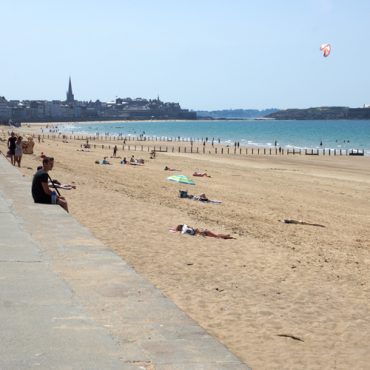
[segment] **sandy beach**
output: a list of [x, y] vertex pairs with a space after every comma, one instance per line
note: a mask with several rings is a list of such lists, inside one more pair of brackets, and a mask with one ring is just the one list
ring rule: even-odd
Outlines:
[[[368, 228], [370, 217], [369, 189], [370, 185], [370, 157], [284, 155], [245, 156], [166, 152], [150, 160], [148, 151], [123, 151], [119, 145], [117, 156], [144, 158], [144, 166], [121, 165], [119, 158], [111, 158], [114, 141], [109, 149], [93, 148], [89, 151], [81, 151], [81, 141], [46, 139], [39, 144], [36, 139], [33, 155], [23, 155], [21, 173], [31, 179], [40, 161], [40, 152], [55, 157], [55, 166], [50, 176], [64, 183], [74, 183], [78, 189], [60, 192], [67, 198], [71, 215], [88, 228], [209, 332], [216, 337], [242, 360], [255, 369], [370, 369], [370, 355], [370, 232]], [[169, 233], [169, 228], [183, 223], [221, 233], [231, 234], [236, 240], [225, 240]], [[205, 193], [210, 199], [222, 200], [222, 204], [211, 204], [179, 198], [179, 190], [188, 190], [191, 195]], [[165, 180], [171, 174], [184, 174], [193, 179], [196, 185], [182, 185]], [[282, 223], [282, 219], [293, 219], [323, 226]], [[112, 165], [99, 165], [94, 162], [108, 155]], [[211, 177], [192, 177], [194, 170], [207, 172]], [[35, 126], [16, 130], [21, 133], [37, 131]], [[163, 171], [166, 165], [181, 170], [174, 172]], [[0, 141], [0, 150], [6, 153], [6, 141]], [[4, 128], [3, 138], [8, 139]]]

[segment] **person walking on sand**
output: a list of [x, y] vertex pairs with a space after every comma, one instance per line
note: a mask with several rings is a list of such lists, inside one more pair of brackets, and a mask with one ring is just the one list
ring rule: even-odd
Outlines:
[[14, 159], [15, 163], [17, 163], [19, 168], [21, 165], [21, 161], [23, 153], [22, 142], [22, 137], [20, 136], [18, 136], [16, 143], [15, 151], [15, 155]]
[[[54, 158], [50, 157], [43, 157], [43, 167], [35, 173], [32, 183], [32, 190], [31, 188], [33, 198], [35, 203], [49, 204], [53, 204], [52, 199], [52, 190], [50, 189], [48, 184], [49, 176], [48, 172], [52, 170], [54, 165]], [[56, 199], [55, 203], [59, 205], [68, 212], [68, 207], [67, 202], [65, 198], [58, 195]]]
[[15, 132], [11, 132], [11, 134], [9, 138], [7, 143], [10, 157], [11, 161], [11, 164], [15, 166], [15, 153], [16, 143], [17, 139], [14, 133]]

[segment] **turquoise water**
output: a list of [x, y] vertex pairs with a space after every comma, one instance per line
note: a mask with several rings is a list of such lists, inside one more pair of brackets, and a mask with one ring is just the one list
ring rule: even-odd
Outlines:
[[242, 146], [274, 146], [276, 141], [278, 146], [289, 148], [307, 148], [356, 149], [365, 150], [366, 155], [370, 155], [370, 120], [339, 120], [333, 121], [313, 120], [297, 121], [291, 120], [287, 121], [265, 120], [247, 120], [235, 121], [231, 120], [213, 121], [200, 121], [135, 121], [96, 123], [76, 123], [59, 126], [60, 131], [67, 132], [81, 133], [91, 135], [102, 135], [107, 134], [111, 135], [136, 136], [143, 134], [150, 137], [177, 138], [200, 140], [207, 138], [210, 142], [214, 137], [215, 143], [219, 138], [222, 143], [233, 144], [236, 140]]

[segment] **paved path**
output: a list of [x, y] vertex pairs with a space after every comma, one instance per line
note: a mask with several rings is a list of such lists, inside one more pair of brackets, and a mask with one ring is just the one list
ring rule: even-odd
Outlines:
[[2, 156], [0, 156], [0, 370], [31, 369], [130, 369], [153, 370], [237, 370], [249, 369], [221, 344], [207, 333], [158, 290], [138, 274], [118, 256], [105, 246], [59, 206], [34, 204], [30, 194], [30, 182]]

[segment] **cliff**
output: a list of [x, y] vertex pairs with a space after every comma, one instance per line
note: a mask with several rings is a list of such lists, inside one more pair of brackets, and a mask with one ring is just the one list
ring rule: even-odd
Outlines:
[[350, 119], [370, 119], [370, 108], [360, 108], [338, 107], [314, 107], [316, 108], [300, 109], [293, 109], [281, 110], [267, 115], [264, 117], [280, 120], [327, 120]]
[[262, 117], [277, 111], [277, 108], [271, 108], [262, 110], [252, 109], [229, 109], [209, 111], [197, 111], [197, 117], [200, 119], [246, 119]]

